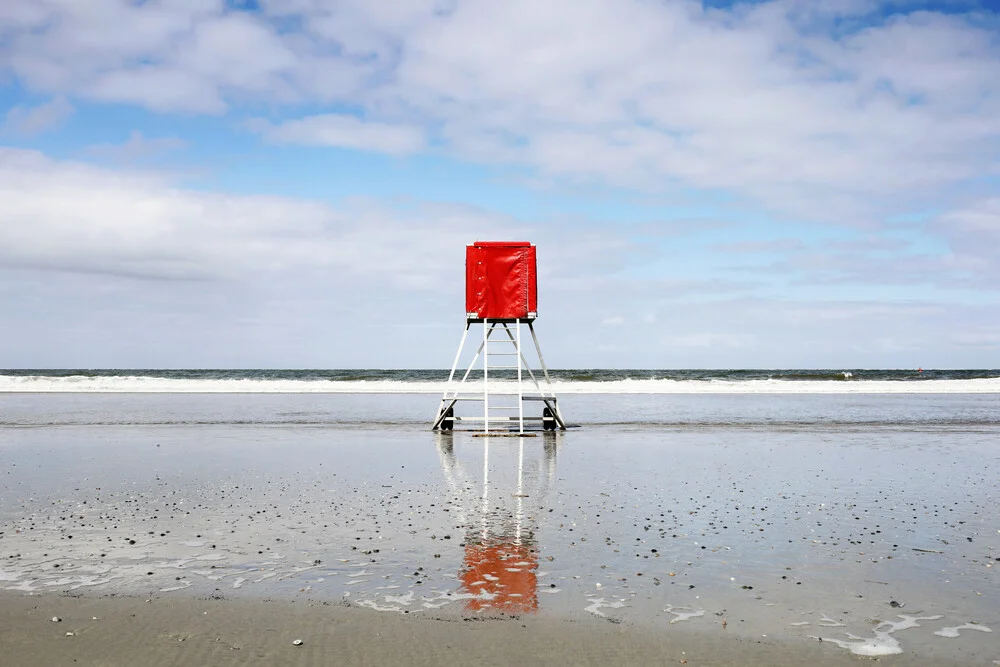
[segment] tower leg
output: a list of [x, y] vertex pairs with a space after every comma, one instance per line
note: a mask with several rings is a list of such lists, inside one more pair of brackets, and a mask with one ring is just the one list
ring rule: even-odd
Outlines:
[[544, 407], [542, 414], [542, 429], [547, 431], [556, 429], [556, 422], [554, 418], [552, 410], [548, 407]]
[[[531, 321], [529, 321], [528, 325], [544, 377], [547, 385], [551, 388], [551, 379], [541, 351], [539, 343]], [[550, 411], [556, 423], [561, 430], [566, 430], [566, 426], [556, 401], [545, 401], [546, 406]], [[543, 414], [543, 427], [544, 425], [544, 412]]]
[[488, 434], [489, 430], [489, 377], [488, 373], [489, 367], [489, 338], [491, 331], [488, 320], [484, 318], [483, 323], [483, 397], [484, 419], [483, 417], [484, 427], [483, 432]]
[[[453, 399], [449, 401], [448, 394], [451, 387], [458, 364], [469, 330], [469, 323], [467, 322], [450, 372], [448, 380], [437, 415], [432, 430], [451, 430], [454, 425], [454, 406], [456, 401]], [[444, 425], [447, 420], [448, 424]]]
[[517, 319], [515, 324], [516, 330], [516, 341], [515, 345], [517, 358], [517, 381], [518, 393], [517, 397], [518, 415], [518, 427], [519, 433], [524, 433], [524, 427], [522, 371], [523, 364], [523, 356], [521, 348], [521, 321]]

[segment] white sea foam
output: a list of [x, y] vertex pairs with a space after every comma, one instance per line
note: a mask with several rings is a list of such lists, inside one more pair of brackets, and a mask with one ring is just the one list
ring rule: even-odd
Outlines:
[[876, 629], [872, 638], [864, 638], [848, 633], [849, 640], [842, 640], [831, 638], [823, 638], [827, 643], [832, 643], [841, 648], [848, 649], [852, 654], [870, 657], [878, 657], [899, 654], [903, 652], [899, 642], [887, 632]]
[[[280, 393], [303, 394], [441, 394], [448, 384], [444, 381], [357, 380], [353, 381], [319, 380], [206, 379], [180, 379], [139, 376], [120, 376], [102, 377], [80, 376], [53, 377], [47, 376], [0, 376], [0, 393], [234, 393], [257, 394]], [[977, 394], [1000, 393], [1000, 378], [978, 378], [963, 380], [926, 380], [922, 381], [854, 380], [850, 381], [765, 379], [736, 381], [720, 380], [627, 379], [608, 381], [555, 381], [551, 386], [556, 394], [940, 394]], [[499, 391], [509, 383], [491, 382], [491, 391]], [[474, 381], [469, 387], [473, 392], [482, 386]]]
[[899, 654], [903, 652], [899, 641], [892, 634], [902, 630], [920, 627], [918, 621], [935, 620], [942, 619], [942, 615], [924, 616], [899, 615], [900, 621], [884, 621], [875, 627], [871, 638], [864, 638], [846, 632], [848, 640], [825, 637], [812, 637], [835, 645], [848, 650], [853, 654], [870, 657], [878, 657]]
[[967, 623], [960, 626], [946, 627], [934, 632], [933, 634], [939, 636], [949, 638], [956, 638], [960, 636], [960, 631], [965, 630], [976, 630], [981, 632], [992, 633], [991, 629], [982, 625], [971, 623]]
[[161, 593], [162, 592], [170, 592], [182, 590], [188, 588], [193, 584], [189, 581], [182, 581], [180, 584], [159, 589]]
[[669, 621], [669, 624], [673, 624], [704, 616], [707, 610], [701, 609], [695, 610], [689, 607], [677, 607], [670, 605], [664, 609], [664, 611], [676, 617]]
[[413, 603], [414, 599], [414, 592], [412, 591], [402, 595], [385, 595], [385, 599], [387, 603], [397, 604], [407, 606]]
[[615, 601], [608, 602], [603, 598], [588, 597], [587, 601], [591, 603], [583, 610], [603, 617], [607, 615], [600, 611], [602, 608], [619, 609], [627, 606], [625, 599], [621, 598]]

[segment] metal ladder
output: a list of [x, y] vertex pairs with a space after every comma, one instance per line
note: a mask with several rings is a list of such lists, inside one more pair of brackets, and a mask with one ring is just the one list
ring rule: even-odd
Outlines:
[[[523, 434], [524, 428], [522, 377], [523, 357], [521, 348], [520, 321], [516, 321], [514, 327], [516, 334], [512, 334], [507, 323], [500, 323], [502, 328], [498, 328], [497, 323], [489, 324], [488, 320], [483, 321], [483, 376], [484, 432], [488, 432], [490, 422], [509, 422], [511, 416], [503, 413], [517, 411], [518, 432]], [[489, 373], [491, 369], [495, 371], [516, 369], [517, 373], [516, 391], [492, 391], [494, 397], [516, 397], [516, 404], [512, 406], [508, 403], [503, 405], [491, 404], [490, 398]], [[515, 364], [491, 362], [491, 358], [497, 358], [501, 360], [513, 359]], [[501, 331], [507, 335], [493, 338], [493, 334]], [[491, 347], [503, 349], [507, 351], [491, 352]]]

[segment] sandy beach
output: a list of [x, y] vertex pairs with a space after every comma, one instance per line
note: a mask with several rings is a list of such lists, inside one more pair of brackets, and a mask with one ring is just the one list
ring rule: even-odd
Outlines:
[[[321, 602], [67, 597], [58, 595], [29, 597], [1, 594], [0, 603], [0, 640], [6, 665], [234, 665], [247, 664], [298, 665], [511, 665], [544, 665], [559, 663], [578, 665], [639, 664], [730, 666], [857, 665], [859, 657], [826, 649], [820, 642], [796, 643], [731, 635], [722, 628], [669, 632], [585, 619], [574, 622], [531, 616], [461, 620], [401, 616]], [[882, 659], [881, 664], [930, 665], [962, 665], [974, 662], [896, 656]]]
[[[582, 427], [520, 439], [433, 434], [418, 421], [364, 421], [387, 407], [384, 398], [280, 397], [53, 396], [4, 397], [8, 425], [0, 428], [0, 634], [4, 665], [93, 664], [420, 664], [511, 663], [751, 665], [818, 664], [995, 665], [1000, 658], [1000, 526], [998, 520], [996, 426], [974, 417], [989, 406], [982, 398], [855, 399], [720, 397], [627, 399], [633, 424], [601, 424], [606, 399], [572, 405]], [[412, 397], [393, 406], [403, 415], [419, 415], [424, 399]], [[967, 421], [943, 423], [935, 415], [958, 415]], [[324, 409], [341, 419], [322, 423]]]

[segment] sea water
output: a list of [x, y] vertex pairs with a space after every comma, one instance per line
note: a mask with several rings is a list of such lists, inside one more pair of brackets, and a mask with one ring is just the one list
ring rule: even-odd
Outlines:
[[[564, 369], [551, 371], [548, 378], [558, 394], [607, 394], [824, 393], [935, 393], [1000, 393], [1000, 370], [975, 369], [967, 370], [912, 369], [786, 370], [708, 369], [657, 370], [639, 369]], [[193, 370], [185, 369], [124, 370], [90, 369], [42, 370], [0, 370], [0, 392], [237, 393], [419, 393], [441, 393], [448, 383], [448, 370], [390, 370], [374, 369], [326, 370], [242, 369]], [[513, 371], [492, 371], [491, 377], [501, 380], [513, 380]], [[481, 380], [481, 370], [472, 369], [468, 378], [473, 381]]]

